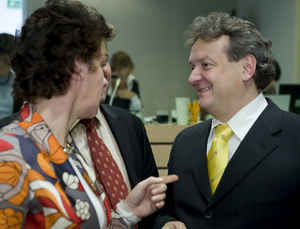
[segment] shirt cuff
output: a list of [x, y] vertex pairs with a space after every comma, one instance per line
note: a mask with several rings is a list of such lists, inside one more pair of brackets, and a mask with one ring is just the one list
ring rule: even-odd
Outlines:
[[117, 211], [124, 220], [128, 225], [129, 226], [133, 225], [138, 223], [141, 219], [139, 218], [132, 212], [126, 207], [122, 199], [116, 206], [117, 210]]

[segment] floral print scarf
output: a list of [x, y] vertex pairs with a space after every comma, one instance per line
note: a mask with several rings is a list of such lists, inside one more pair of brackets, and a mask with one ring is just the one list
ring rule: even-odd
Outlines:
[[[20, 113], [21, 121], [13, 123], [4, 128], [0, 134], [0, 228], [28, 228], [32, 229], [39, 228], [66, 228], [70, 229], [87, 228], [100, 228], [96, 225], [101, 225], [95, 209], [82, 183], [76, 173], [68, 158], [47, 125], [36, 110], [30, 104], [25, 104]], [[82, 175], [87, 184], [91, 187], [95, 194], [99, 197], [103, 204], [99, 200], [99, 206], [106, 211], [107, 228], [114, 228], [114, 225], [119, 228], [127, 228], [126, 224], [115, 211], [109, 209], [103, 192], [99, 184], [93, 185], [87, 174], [81, 165], [84, 160], [77, 160], [81, 156], [73, 142], [74, 149], [75, 147], [75, 152], [72, 156], [74, 163]]]

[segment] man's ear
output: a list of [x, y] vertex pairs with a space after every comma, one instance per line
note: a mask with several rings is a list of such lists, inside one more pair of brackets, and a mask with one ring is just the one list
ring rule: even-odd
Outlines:
[[249, 54], [245, 56], [243, 60], [244, 60], [243, 67], [243, 79], [244, 81], [248, 81], [252, 78], [255, 73], [256, 69], [256, 58], [251, 54]]

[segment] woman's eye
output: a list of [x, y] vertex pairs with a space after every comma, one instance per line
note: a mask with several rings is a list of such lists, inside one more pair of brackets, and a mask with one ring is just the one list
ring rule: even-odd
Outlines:
[[107, 65], [107, 61], [101, 63], [101, 67], [105, 67]]

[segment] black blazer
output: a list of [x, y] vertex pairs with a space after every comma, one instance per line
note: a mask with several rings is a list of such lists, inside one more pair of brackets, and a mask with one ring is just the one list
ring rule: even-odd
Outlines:
[[[158, 176], [158, 172], [148, 138], [145, 129], [144, 125], [140, 119], [134, 115], [120, 108], [114, 107], [107, 105], [101, 105], [100, 108], [111, 130], [118, 145], [127, 170], [129, 180], [132, 188], [139, 182], [150, 176]], [[19, 112], [14, 114], [6, 117], [0, 120], [0, 128], [10, 123], [15, 120], [20, 120]], [[152, 215], [139, 222], [139, 229], [148, 229], [152, 228], [153, 220]]]
[[20, 116], [18, 112], [14, 113], [8, 116], [4, 117], [0, 119], [0, 128], [2, 128], [7, 125], [16, 120], [20, 120]]
[[9, 124], [13, 121], [18, 119], [19, 115], [18, 113], [20, 110], [22, 106], [22, 102], [17, 101], [19, 100], [14, 99], [13, 102], [13, 110], [11, 115], [4, 117], [1, 119], [0, 120], [0, 128]]
[[300, 198], [300, 143], [298, 134], [300, 130], [300, 116], [280, 110], [272, 101], [268, 100], [268, 105], [244, 138], [228, 165], [213, 197], [212, 195], [208, 178], [206, 155], [207, 140], [211, 125], [211, 119], [183, 130], [175, 139], [168, 164], [169, 173], [179, 175], [179, 180], [173, 184], [169, 185], [166, 207], [161, 211], [161, 215], [156, 218], [155, 228], [161, 228], [167, 221], [176, 220], [184, 222], [188, 229], [195, 228], [212, 229], [271, 228], [299, 228]]
[[125, 164], [131, 185], [133, 187], [140, 181], [149, 177], [150, 176], [158, 176], [158, 173], [153, 155], [149, 141], [146, 132], [144, 125], [140, 119], [134, 115], [120, 108], [107, 105], [103, 103], [100, 108], [112, 132], [120, 150]]
[[[100, 108], [113, 134], [119, 148], [126, 167], [131, 186], [133, 187], [139, 182], [151, 176], [158, 176], [158, 173], [154, 158], [144, 125], [140, 119], [131, 113], [120, 108], [102, 104]], [[153, 224], [153, 220], [154, 215], [153, 215], [142, 220], [138, 225], [140, 229], [148, 229], [152, 228]]]

